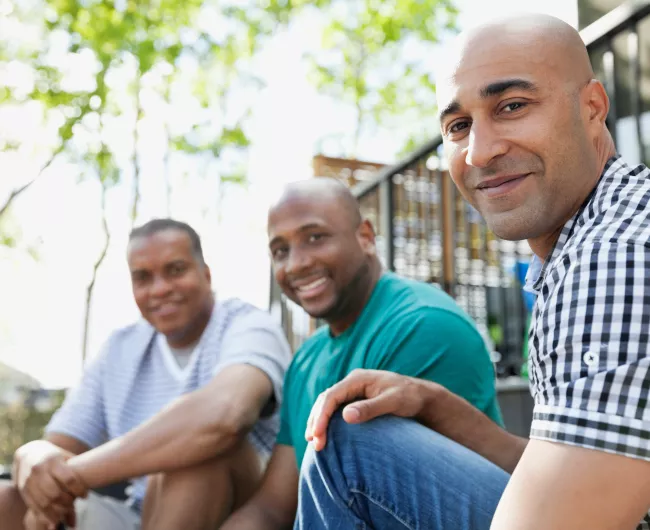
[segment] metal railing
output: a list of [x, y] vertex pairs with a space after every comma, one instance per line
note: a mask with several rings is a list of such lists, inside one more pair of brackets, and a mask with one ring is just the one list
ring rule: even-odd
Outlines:
[[[363, 215], [371, 220], [377, 231], [377, 247], [384, 265], [401, 275], [438, 285], [452, 296], [474, 319], [479, 329], [492, 345], [499, 377], [518, 374], [521, 368], [527, 328], [527, 312], [517, 269], [525, 267], [531, 254], [527, 243], [501, 240], [489, 231], [478, 213], [460, 196], [445, 169], [440, 137], [436, 137], [396, 165], [380, 170], [373, 178], [354, 187], [353, 192], [358, 199]], [[581, 34], [587, 46], [597, 75], [604, 83], [613, 103], [608, 124], [622, 151], [631, 150], [630, 141], [636, 145], [639, 161], [645, 161], [644, 127], [648, 98], [643, 90], [650, 85], [641, 66], [650, 67], [650, 60], [643, 61], [639, 24], [650, 14], [650, 0], [625, 3], [583, 30]], [[300, 308], [285, 300], [272, 280], [271, 308], [280, 312], [285, 329], [295, 349], [316, 326]], [[621, 101], [631, 94], [631, 106]], [[621, 145], [623, 134], [633, 139]], [[621, 47], [620, 38], [627, 39], [627, 46]]]

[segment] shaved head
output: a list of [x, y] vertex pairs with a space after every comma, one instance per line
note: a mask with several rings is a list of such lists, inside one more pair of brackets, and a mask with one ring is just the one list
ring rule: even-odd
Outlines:
[[578, 32], [568, 24], [552, 16], [537, 14], [524, 14], [491, 21], [461, 34], [447, 56], [448, 60], [438, 75], [437, 94], [441, 129], [452, 178], [465, 198], [481, 212], [492, 230], [505, 239], [528, 239], [533, 249], [545, 255], [564, 224], [578, 209], [595, 185], [608, 158], [614, 154], [613, 143], [605, 125], [609, 104], [603, 85], [595, 79], [587, 51]]
[[320, 177], [291, 183], [285, 187], [280, 197], [271, 208], [271, 213], [277, 208], [295, 201], [308, 200], [319, 202], [329, 202], [335, 204], [337, 209], [345, 218], [353, 228], [357, 228], [362, 222], [362, 218], [357, 200], [353, 195], [348, 187], [341, 182], [332, 178]]
[[551, 66], [564, 81], [580, 84], [589, 81], [594, 75], [586, 48], [577, 30], [565, 22], [552, 16], [540, 14], [523, 14], [494, 20], [461, 33], [454, 43], [453, 52], [448, 56], [451, 60], [444, 65], [443, 78], [452, 76], [461, 65], [468, 66], [479, 63], [483, 57], [495, 53], [499, 55], [524, 55], [529, 62]]
[[270, 209], [268, 220], [269, 247], [276, 279], [285, 294], [313, 316], [327, 321], [333, 333], [338, 334], [352, 324], [363, 308], [381, 273], [381, 266], [375, 252], [375, 235], [372, 225], [361, 217], [358, 203], [348, 188], [339, 181], [328, 178], [315, 178], [289, 184]]

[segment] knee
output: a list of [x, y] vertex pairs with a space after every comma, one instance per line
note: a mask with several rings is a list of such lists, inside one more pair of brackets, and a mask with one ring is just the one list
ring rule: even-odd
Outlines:
[[343, 418], [341, 410], [337, 410], [331, 418], [328, 426], [326, 446], [317, 452], [312, 443], [308, 444], [301, 467], [301, 475], [306, 478], [311, 477], [330, 477], [337, 474], [337, 470], [341, 470], [346, 467], [344, 462], [354, 457], [355, 452], [362, 450], [364, 446], [374, 434], [375, 427], [371, 422], [363, 424], [348, 424]]
[[22, 499], [17, 489], [11, 481], [0, 480], [0, 514], [4, 513], [10, 509], [14, 508], [17, 503], [22, 503]]

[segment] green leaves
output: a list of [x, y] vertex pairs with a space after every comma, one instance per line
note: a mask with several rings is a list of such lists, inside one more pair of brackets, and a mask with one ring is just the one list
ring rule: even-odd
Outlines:
[[433, 134], [435, 127], [422, 127], [426, 122], [418, 116], [431, 114], [435, 106], [435, 87], [430, 77], [430, 65], [425, 64], [442, 34], [454, 28], [457, 12], [451, 0], [334, 0], [319, 3], [323, 13], [329, 17], [322, 34], [322, 49], [309, 57], [311, 64], [310, 79], [321, 92], [347, 102], [357, 109], [357, 127], [347, 154], [354, 156], [362, 129], [372, 121], [375, 125], [388, 127], [398, 135], [403, 128], [409, 146], [418, 138], [423, 141]]

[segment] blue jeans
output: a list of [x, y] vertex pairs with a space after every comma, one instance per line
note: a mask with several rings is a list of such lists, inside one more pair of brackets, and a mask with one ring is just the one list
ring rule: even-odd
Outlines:
[[320, 452], [315, 452], [310, 444], [302, 464], [297, 518], [293, 530], [409, 529], [414, 530], [488, 530], [497, 505], [509, 479], [507, 473], [472, 451], [411, 420], [388, 416], [358, 425], [348, 425], [338, 412], [332, 419], [328, 432], [327, 446]]

